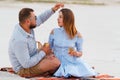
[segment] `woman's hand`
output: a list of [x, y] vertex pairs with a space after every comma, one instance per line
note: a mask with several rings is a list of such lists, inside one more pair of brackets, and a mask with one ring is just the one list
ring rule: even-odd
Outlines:
[[74, 51], [72, 51], [68, 53], [72, 56], [81, 57], [82, 56], [82, 52]]

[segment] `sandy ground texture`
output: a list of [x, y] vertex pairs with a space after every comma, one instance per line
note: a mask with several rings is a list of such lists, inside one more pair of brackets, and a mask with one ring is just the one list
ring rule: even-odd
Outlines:
[[26, 79], [21, 77], [17, 75], [6, 72], [0, 71], [0, 80], [28, 80], [30, 79]]

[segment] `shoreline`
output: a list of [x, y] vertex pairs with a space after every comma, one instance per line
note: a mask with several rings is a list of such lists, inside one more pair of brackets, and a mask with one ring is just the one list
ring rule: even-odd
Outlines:
[[87, 0], [89, 1], [80, 0], [82, 1], [76, 0], [57, 0], [59, 1], [55, 0], [33, 0], [35, 1], [31, 0], [20, 0], [18, 1], [25, 2], [36, 2], [40, 3], [38, 2], [47, 3], [54, 3], [61, 2], [67, 4], [74, 4], [87, 5], [106, 5], [104, 3], [100, 2], [100, 3], [92, 1]]
[[65, 4], [69, 4], [78, 5], [84, 5], [95, 6], [99, 6], [112, 5], [120, 5], [120, 1], [101, 1], [97, 0], [93, 1], [86, 0], [88, 1], [80, 0], [82, 1], [76, 0], [4, 0], [6, 1], [2, 0], [0, 2], [1, 3], [6, 3], [4, 2], [9, 3], [47, 3], [45, 4], [50, 3], [57, 3], [61, 2]]
[[[42, 5], [46, 4], [46, 5], [52, 5], [55, 4], [55, 2], [50, 2], [50, 3], [46, 1], [39, 1], [39, 2], [36, 2], [36, 1], [31, 1], [31, 2], [29, 1], [29, 2], [26, 1], [26, 2], [25, 1], [7, 0], [4, 1], [4, 0], [0, 1], [0, 8], [5, 8], [5, 7], [8, 8], [9, 7], [9, 8], [18, 8], [18, 7], [22, 7], [18, 5], [19, 3], [20, 5], [25, 6], [27, 4], [32, 6], [32, 4], [36, 4], [36, 5], [41, 4]], [[101, 7], [104, 7], [104, 6], [120, 6], [119, 4], [106, 4], [106, 3], [102, 3], [102, 4], [100, 3], [100, 4], [98, 3], [98, 4], [91, 3], [89, 4], [89, 3], [68, 3], [66, 2], [64, 3], [65, 5], [91, 6], [92, 7], [92, 6], [95, 7], [95, 6], [98, 6], [99, 7], [101, 6]], [[56, 2], [57, 3], [57, 2]]]

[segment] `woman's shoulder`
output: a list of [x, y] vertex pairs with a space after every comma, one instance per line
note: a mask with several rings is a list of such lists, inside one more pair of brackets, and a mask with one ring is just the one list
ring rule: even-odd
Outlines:
[[50, 34], [54, 34], [56, 31], [57, 33], [60, 28], [55, 28], [53, 29], [52, 29]]
[[78, 38], [82, 38], [82, 34], [79, 32], [77, 32], [77, 36]]

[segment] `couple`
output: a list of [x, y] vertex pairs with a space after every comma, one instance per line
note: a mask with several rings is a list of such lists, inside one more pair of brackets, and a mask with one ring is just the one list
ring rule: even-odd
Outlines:
[[[52, 14], [61, 7], [63, 7], [63, 4], [59, 3], [57, 3], [53, 8], [46, 11], [42, 14], [38, 16], [37, 17], [34, 13], [34, 10], [30, 8], [23, 8], [19, 13], [19, 24], [16, 25], [12, 36], [10, 40], [9, 47], [9, 55], [12, 66], [15, 72], [16, 73], [21, 76], [24, 77], [30, 77], [47, 74], [52, 74], [57, 77], [68, 77], [72, 76], [77, 77], [84, 77], [95, 76], [96, 74], [93, 69], [86, 64], [80, 57], [82, 56], [82, 40], [83, 42], [81, 35], [76, 29], [74, 22], [74, 16], [71, 10], [69, 9], [64, 8], [59, 11], [58, 23], [59, 27], [52, 30], [49, 37], [49, 41], [50, 47], [43, 46], [41, 50], [39, 52], [38, 49], [37, 49], [35, 37], [33, 29], [34, 28], [37, 26], [38, 26], [48, 19]], [[50, 54], [51, 52], [51, 48], [54, 54]]]

